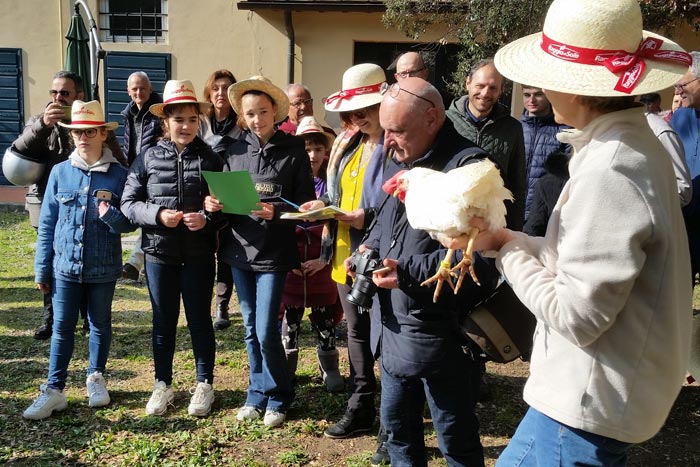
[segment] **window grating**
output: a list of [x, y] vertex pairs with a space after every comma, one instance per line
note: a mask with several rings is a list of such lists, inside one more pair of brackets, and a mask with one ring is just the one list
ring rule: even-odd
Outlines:
[[167, 0], [100, 0], [100, 29], [102, 41], [121, 42], [164, 43], [167, 39]]

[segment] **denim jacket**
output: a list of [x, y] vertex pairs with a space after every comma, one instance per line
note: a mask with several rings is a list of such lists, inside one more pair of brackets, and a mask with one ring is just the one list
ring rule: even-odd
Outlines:
[[[118, 209], [128, 170], [119, 164], [108, 149], [103, 149], [103, 158], [110, 161], [107, 171], [86, 170], [73, 166], [70, 159], [54, 166], [49, 177], [40, 216], [35, 261], [35, 282], [50, 284], [52, 277], [67, 281], [100, 283], [115, 281], [121, 276], [121, 233], [131, 231], [135, 228]], [[103, 198], [109, 198], [110, 208], [103, 217], [99, 217], [97, 192]]]

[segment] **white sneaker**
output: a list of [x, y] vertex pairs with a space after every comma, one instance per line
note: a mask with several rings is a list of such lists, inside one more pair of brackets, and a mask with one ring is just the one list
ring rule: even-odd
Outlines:
[[106, 383], [103, 377], [102, 373], [96, 371], [88, 376], [86, 380], [87, 393], [89, 398], [89, 407], [102, 407], [108, 405], [110, 402], [110, 397], [106, 387]]
[[214, 391], [212, 385], [205, 381], [206, 382], [198, 382], [196, 388], [190, 389], [190, 393], [193, 394], [188, 409], [189, 415], [202, 417], [207, 415], [211, 412], [211, 407], [215, 399]]
[[250, 420], [254, 420], [259, 419], [261, 415], [261, 411], [256, 408], [252, 406], [242, 406], [238, 411], [236, 417], [238, 421]]
[[26, 419], [38, 420], [46, 418], [50, 416], [54, 410], [59, 411], [64, 410], [67, 406], [67, 400], [63, 391], [61, 390], [50, 388], [45, 384], [40, 386], [40, 394], [30, 407], [28, 407], [23, 413], [23, 417]]
[[172, 405], [174, 400], [174, 394], [171, 387], [168, 387], [164, 381], [156, 381], [152, 395], [149, 400], [146, 407], [146, 415], [162, 415], [166, 412], [168, 404]]
[[265, 413], [263, 422], [265, 426], [275, 427], [281, 425], [285, 420], [286, 414], [273, 409], [268, 409]]

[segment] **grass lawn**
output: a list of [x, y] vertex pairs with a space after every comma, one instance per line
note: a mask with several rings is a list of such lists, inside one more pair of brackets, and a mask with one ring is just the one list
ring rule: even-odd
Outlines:
[[[154, 385], [151, 346], [150, 306], [146, 286], [129, 282], [118, 282], [113, 308], [113, 341], [106, 376], [112, 401], [108, 407], [96, 410], [88, 407], [85, 391], [85, 371], [87, 364], [87, 338], [77, 332], [75, 351], [69, 370], [67, 392], [69, 403], [67, 410], [42, 421], [25, 421], [20, 415], [37, 395], [39, 385], [46, 381], [49, 341], [35, 341], [32, 333], [41, 320], [41, 296], [35, 288], [32, 274], [35, 234], [24, 213], [0, 213], [0, 396], [0, 464], [11, 466], [218, 466], [369, 466], [369, 459], [375, 447], [374, 433], [345, 440], [330, 440], [322, 436], [323, 429], [343, 415], [347, 394], [327, 394], [318, 376], [313, 341], [306, 321], [296, 388], [296, 399], [285, 423], [280, 428], [268, 429], [260, 421], [240, 423], [235, 418], [237, 408], [244, 403], [247, 384], [247, 365], [240, 314], [234, 315], [232, 328], [217, 333], [216, 400], [212, 415], [201, 419], [188, 416], [189, 389], [195, 384], [195, 372], [189, 336], [183, 314], [180, 321], [174, 367], [175, 408], [162, 417], [147, 417], [143, 410]], [[478, 407], [487, 466], [492, 466], [526, 408], [521, 399], [522, 386], [527, 375], [527, 364], [518, 362], [507, 365], [489, 365], [488, 379], [494, 391], [493, 400]], [[643, 466], [700, 465], [699, 449], [669, 450], [673, 443], [698, 446], [693, 440], [700, 429], [698, 410], [700, 399], [696, 386], [688, 386], [682, 392], [683, 406], [673, 418], [672, 431], [665, 429], [660, 437], [633, 450], [630, 465]], [[431, 467], [446, 465], [439, 452], [431, 423], [426, 421], [425, 430]], [[347, 352], [341, 347], [341, 370], [348, 375]]]

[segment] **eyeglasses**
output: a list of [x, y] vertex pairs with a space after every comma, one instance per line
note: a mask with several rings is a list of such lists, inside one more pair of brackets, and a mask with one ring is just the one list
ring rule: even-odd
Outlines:
[[401, 78], [404, 79], [408, 77], [414, 77], [420, 72], [424, 70], [426, 70], [426, 66], [415, 70], [399, 72], [395, 73], [396, 76]]
[[398, 82], [391, 85], [385, 82], [380, 89], [380, 95], [388, 94], [391, 98], [397, 98], [400, 92], [403, 91], [428, 103], [429, 103], [432, 108], [435, 108], [435, 104], [431, 100], [400, 87]]
[[303, 106], [312, 104], [313, 102], [313, 98], [307, 98], [309, 99], [305, 99], [294, 101], [295, 102], [290, 102], [290, 105], [296, 108], [299, 108]]
[[691, 83], [700, 79], [700, 77], [698, 77], [696, 78], [691, 80], [685, 83], [675, 84], [674, 87], [675, 90], [685, 91], [685, 87]]
[[67, 97], [70, 96], [71, 91], [65, 90], [55, 90], [51, 89], [50, 91], [49, 89], [49, 94], [53, 97], [54, 97], [58, 94], [59, 94], [63, 97]]
[[88, 128], [86, 129], [72, 129], [70, 130], [70, 134], [76, 139], [80, 139], [83, 134], [85, 134], [87, 138], [93, 138], [96, 136], [97, 132], [97, 128]]

